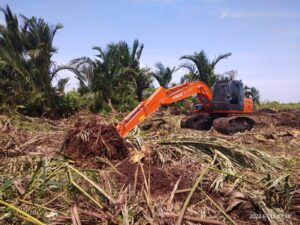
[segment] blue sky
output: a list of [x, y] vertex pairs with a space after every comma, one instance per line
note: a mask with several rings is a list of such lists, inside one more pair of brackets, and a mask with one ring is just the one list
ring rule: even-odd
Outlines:
[[[300, 102], [300, 1], [296, 0], [191, 0], [95, 0], [56, 0], [46, 1], [28, 0], [24, 1], [10, 0], [0, 0], [0, 6], [4, 7], [7, 3], [15, 13], [27, 16], [38, 16], [53, 24], [62, 23], [65, 27], [57, 33], [54, 43], [59, 50], [58, 54], [54, 56], [54, 60], [61, 64], [67, 63], [72, 59], [83, 56], [92, 56], [96, 53], [90, 48], [94, 46], [104, 46], [109, 43], [124, 40], [131, 44], [135, 38], [139, 39], [145, 46], [141, 61], [142, 65], [152, 67], [158, 60], [168, 66], [178, 66], [183, 62], [178, 59], [185, 54], [190, 54], [196, 51], [205, 50], [211, 59], [221, 53], [232, 52], [232, 56], [217, 65], [216, 71], [222, 73], [231, 70], [237, 70], [239, 79], [248, 85], [257, 87], [260, 91], [263, 100], [277, 100], [283, 102]], [[180, 70], [175, 74], [174, 81], [178, 81], [185, 71]], [[72, 78], [69, 88], [76, 85], [76, 79]], [[73, 75], [64, 71], [60, 76], [71, 76]], [[3, 24], [3, 18], [1, 14], [0, 20]]]

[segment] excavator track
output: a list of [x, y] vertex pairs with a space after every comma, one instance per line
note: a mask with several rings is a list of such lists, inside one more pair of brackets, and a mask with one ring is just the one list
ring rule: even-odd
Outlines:
[[213, 124], [213, 120], [214, 120], [211, 115], [207, 114], [194, 114], [196, 115], [189, 116], [185, 118], [182, 119], [180, 124], [181, 128], [188, 128], [198, 130], [210, 130]]
[[254, 120], [246, 116], [232, 116], [228, 117], [222, 117], [216, 118], [213, 122], [213, 128], [217, 131], [221, 133], [230, 135], [238, 132], [244, 132], [253, 128], [254, 124]]
[[246, 116], [235, 116], [221, 117], [217, 115], [201, 114], [195, 114], [195, 115], [187, 117], [181, 120], [181, 128], [188, 128], [198, 130], [210, 130], [212, 127], [217, 131], [221, 133], [229, 135], [232, 134], [239, 132], [244, 132], [252, 129], [254, 125], [254, 121], [250, 118]]

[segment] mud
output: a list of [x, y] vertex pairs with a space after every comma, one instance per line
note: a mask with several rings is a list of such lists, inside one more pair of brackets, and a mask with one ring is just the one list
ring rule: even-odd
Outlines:
[[124, 140], [120, 136], [116, 129], [113, 125], [105, 123], [102, 117], [94, 115], [84, 121], [79, 117], [73, 128], [68, 131], [66, 136], [63, 149], [63, 153], [75, 161], [77, 165], [90, 167], [95, 168], [99, 166], [97, 163], [97, 157], [104, 157], [110, 160], [122, 160], [128, 156], [128, 148], [127, 148]]

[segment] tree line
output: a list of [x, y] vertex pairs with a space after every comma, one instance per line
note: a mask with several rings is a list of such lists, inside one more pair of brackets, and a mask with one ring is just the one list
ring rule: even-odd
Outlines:
[[[104, 47], [97, 46], [92, 49], [96, 52], [95, 58], [83, 57], [71, 60], [68, 65], [58, 65], [52, 59], [57, 50], [53, 44], [54, 38], [58, 31], [63, 28], [62, 24], [51, 25], [41, 18], [34, 17], [16, 16], [8, 6], [0, 9], [5, 19], [5, 24], [0, 24], [0, 111], [17, 110], [22, 113], [33, 116], [47, 116], [51, 117], [68, 116], [81, 109], [88, 109], [94, 112], [103, 111], [125, 111], [130, 110], [154, 91], [154, 79], [162, 86], [167, 88], [176, 84], [172, 82], [173, 75], [178, 69], [185, 68], [188, 72], [181, 78], [181, 82], [200, 80], [212, 87], [216, 80], [225, 79], [234, 79], [237, 71], [230, 71], [220, 75], [215, 73], [215, 67], [220, 61], [229, 57], [231, 53], [221, 54], [211, 61], [204, 51], [196, 52], [190, 55], [185, 55], [180, 58], [182, 64], [177, 67], [167, 67], [160, 62], [155, 63], [154, 69], [140, 66], [140, 59], [145, 46], [136, 39], [131, 46], [124, 41], [109, 44]], [[79, 82], [78, 90], [64, 93], [69, 78], [60, 78], [55, 86], [53, 80], [59, 78], [58, 72], [64, 70], [72, 71]], [[245, 96], [250, 96], [259, 104], [259, 93], [256, 88], [245, 86]]]

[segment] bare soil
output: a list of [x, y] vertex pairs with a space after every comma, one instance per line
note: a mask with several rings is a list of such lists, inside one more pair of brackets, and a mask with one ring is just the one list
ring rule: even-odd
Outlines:
[[270, 125], [277, 126], [281, 126], [295, 128], [300, 128], [300, 110], [281, 110], [277, 112], [273, 110], [267, 109], [262, 109], [255, 112], [254, 113], [254, 117], [257, 121], [258, 126], [259, 125], [263, 125], [267, 126]]
[[[149, 187], [150, 185], [150, 193], [155, 196], [162, 195], [171, 192], [173, 187], [175, 183], [172, 175], [168, 174], [163, 170], [157, 167], [149, 165], [144, 165], [136, 163], [133, 163], [128, 160], [124, 160], [117, 168], [121, 175], [117, 173], [116, 178], [117, 183], [121, 186], [125, 185], [125, 187], [129, 185], [133, 188], [135, 185], [136, 190], [139, 191], [146, 186], [145, 181]], [[148, 181], [151, 181], [149, 186]]]

